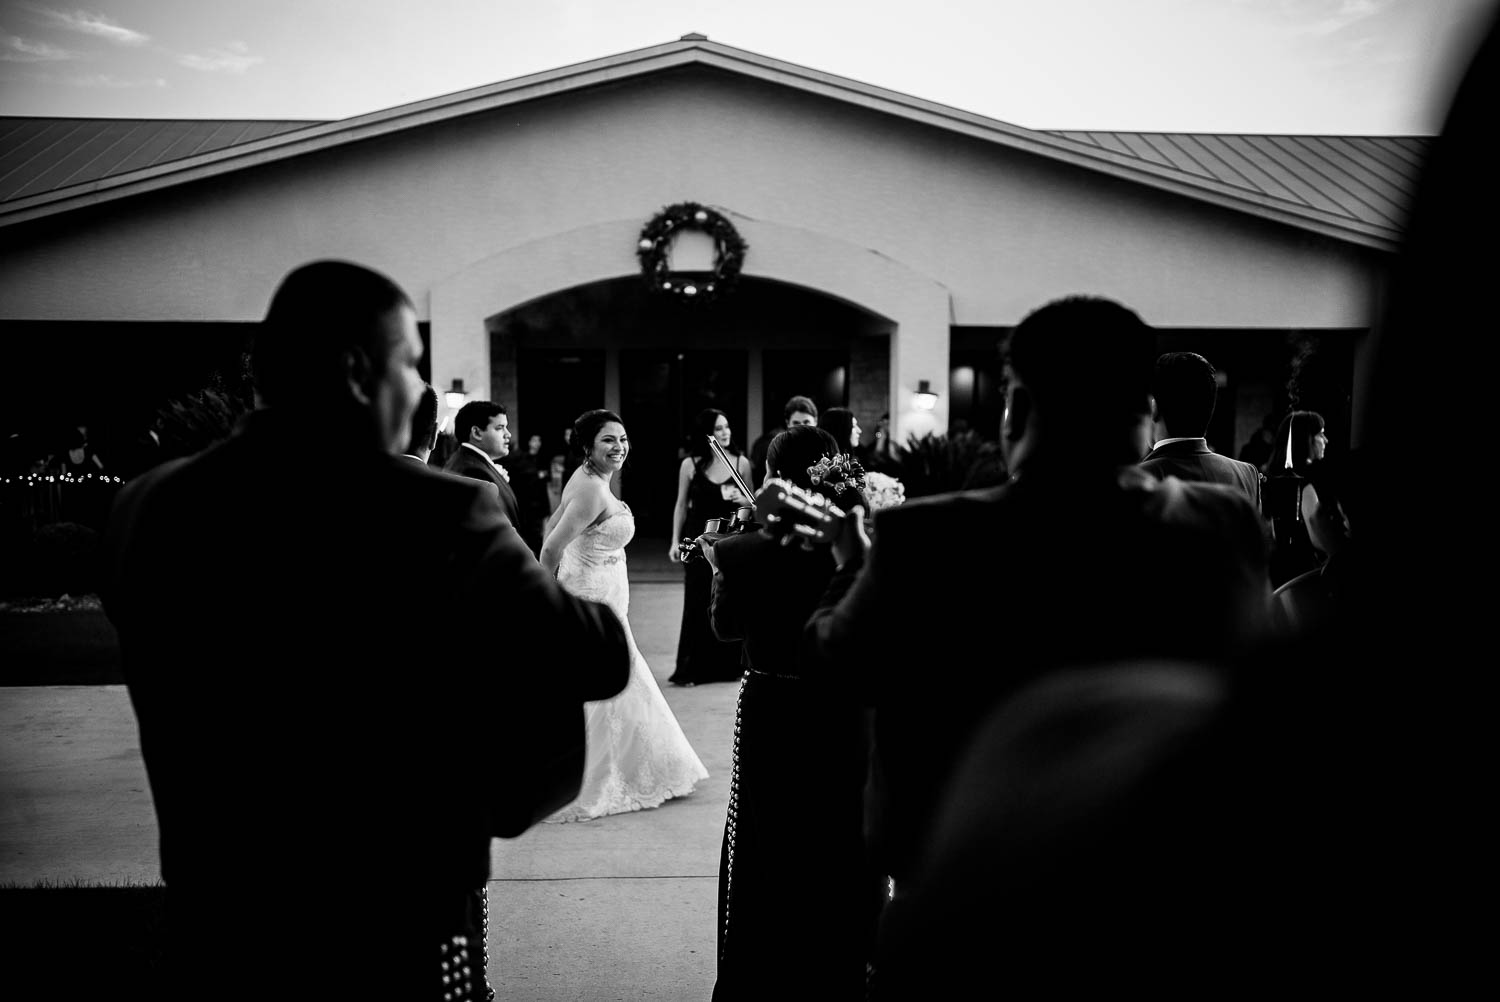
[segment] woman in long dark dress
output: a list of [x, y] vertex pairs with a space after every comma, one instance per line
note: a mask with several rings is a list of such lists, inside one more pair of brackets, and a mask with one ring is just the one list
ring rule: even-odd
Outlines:
[[[803, 677], [798, 651], [804, 625], [821, 598], [835, 567], [828, 549], [804, 550], [758, 532], [723, 537], [707, 551], [715, 568], [711, 622], [720, 637], [744, 638], [747, 666], [737, 705], [730, 798], [720, 862], [717, 1001], [773, 998], [781, 994], [824, 1000], [863, 999], [871, 934], [884, 893], [884, 882], [865, 862], [862, 823], [867, 761], [863, 710], [850, 699]], [[831, 435], [819, 428], [797, 427], [778, 435], [768, 451], [768, 472], [808, 490], [814, 489], [806, 469], [838, 448]]]
[[[735, 486], [729, 466], [714, 453], [707, 439], [712, 434], [734, 463], [741, 478], [749, 485], [751, 470], [749, 460], [733, 448], [732, 430], [722, 410], [706, 409], [695, 418], [690, 453], [680, 464], [678, 497], [674, 512], [669, 558], [676, 563], [680, 558], [676, 544], [685, 536], [695, 537], [702, 533], [707, 519], [731, 517], [736, 508], [754, 503]], [[737, 680], [741, 673], [741, 645], [737, 642], [726, 643], [715, 638], [708, 619], [712, 571], [702, 560], [690, 561], [684, 567], [684, 599], [675, 670], [668, 682], [686, 686], [709, 682]]]
[[1279, 425], [1263, 494], [1264, 513], [1272, 528], [1272, 549], [1270, 557], [1271, 585], [1276, 587], [1301, 574], [1318, 566], [1320, 559], [1310, 540], [1302, 511], [1302, 495], [1308, 482], [1306, 475], [1309, 465], [1323, 460], [1328, 441], [1323, 417], [1318, 412], [1301, 410], [1289, 413]]

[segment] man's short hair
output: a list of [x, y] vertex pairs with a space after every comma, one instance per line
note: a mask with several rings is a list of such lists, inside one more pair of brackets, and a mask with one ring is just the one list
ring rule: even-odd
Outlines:
[[413, 307], [409, 298], [391, 279], [368, 268], [347, 261], [321, 260], [297, 267], [282, 280], [255, 335], [252, 353], [252, 370], [255, 388], [263, 402], [271, 406], [310, 406], [324, 409], [342, 398], [347, 372], [344, 362], [345, 353], [352, 350], [364, 352], [378, 372], [387, 364], [390, 349], [379, 337], [379, 322], [397, 307]]
[[815, 420], [818, 416], [818, 407], [809, 397], [798, 395], [790, 398], [784, 408], [784, 422], [790, 420], [793, 414], [801, 412], [811, 415]]
[[1027, 315], [1002, 344], [1002, 358], [1029, 390], [1036, 409], [1052, 427], [1079, 435], [1081, 444], [1097, 440], [1102, 426], [1108, 438], [1121, 426], [1136, 421], [1149, 410], [1148, 397], [1155, 350], [1155, 333], [1135, 312], [1112, 300], [1090, 296], [1072, 296], [1050, 302]]
[[425, 448], [433, 441], [433, 437], [438, 425], [438, 394], [431, 385], [424, 383], [424, 387], [418, 398], [411, 422], [411, 438], [408, 451], [414, 454], [418, 449]]
[[505, 406], [486, 400], [474, 400], [464, 404], [457, 413], [454, 422], [455, 437], [458, 443], [467, 443], [471, 441], [471, 431], [475, 428], [485, 429], [496, 416], [507, 413]]
[[1190, 352], [1169, 352], [1157, 358], [1152, 376], [1150, 392], [1156, 401], [1159, 418], [1171, 436], [1201, 436], [1206, 432], [1214, 409], [1217, 389], [1214, 366], [1201, 355]]

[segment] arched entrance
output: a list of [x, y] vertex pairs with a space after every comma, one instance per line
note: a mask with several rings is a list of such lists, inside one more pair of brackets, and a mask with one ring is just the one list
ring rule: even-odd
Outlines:
[[710, 305], [683, 303], [651, 293], [635, 275], [595, 282], [552, 293], [488, 318], [490, 383], [497, 398], [509, 404], [520, 441], [540, 433], [548, 455], [560, 448], [561, 430], [584, 410], [605, 405], [621, 413], [635, 447], [620, 484], [622, 497], [634, 508], [640, 533], [665, 538], [669, 533], [678, 465], [690, 444], [694, 417], [707, 406], [726, 412], [741, 450], [780, 419], [781, 406], [791, 394], [810, 395], [820, 407], [851, 406], [871, 425], [884, 407], [888, 390], [891, 321], [817, 291], [761, 278], [746, 277], [732, 295]]
[[[888, 336], [885, 402], [899, 435], [946, 429], [951, 301], [946, 287], [881, 253], [825, 234], [766, 220], [753, 220], [721, 208], [749, 244], [742, 280], [747, 287], [758, 280], [804, 289], [883, 319]], [[643, 217], [599, 223], [545, 237], [501, 251], [433, 285], [430, 290], [432, 376], [438, 386], [460, 377], [475, 395], [513, 399], [515, 387], [494, 385], [490, 334], [494, 319], [558, 293], [622, 279], [637, 280], [634, 250]], [[927, 380], [940, 397], [936, 410], [919, 413], [912, 404], [914, 392], [920, 380]], [[747, 398], [747, 421], [765, 406], [750, 395], [757, 384], [752, 371]]]

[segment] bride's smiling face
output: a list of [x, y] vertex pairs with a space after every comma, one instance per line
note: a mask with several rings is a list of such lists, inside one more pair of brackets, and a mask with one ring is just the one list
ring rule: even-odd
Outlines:
[[596, 469], [613, 473], [621, 468], [629, 452], [629, 439], [622, 424], [615, 422], [606, 422], [600, 428], [595, 437], [590, 453], [592, 464]]

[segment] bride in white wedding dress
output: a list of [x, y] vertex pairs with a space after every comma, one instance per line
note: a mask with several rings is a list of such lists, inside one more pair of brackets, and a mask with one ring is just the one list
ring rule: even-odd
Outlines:
[[634, 520], [629, 508], [609, 491], [609, 478], [622, 467], [630, 447], [621, 419], [611, 411], [595, 410], [580, 416], [574, 425], [573, 442], [585, 444], [585, 458], [565, 487], [554, 522], [540, 553], [541, 563], [570, 594], [607, 604], [624, 623], [632, 654], [631, 678], [622, 693], [608, 700], [586, 703], [587, 759], [581, 793], [573, 803], [545, 820], [552, 822], [576, 821], [659, 806], [669, 798], [687, 795], [708, 773], [686, 738], [635, 643], [628, 621], [629, 589], [624, 548], [634, 535]]

